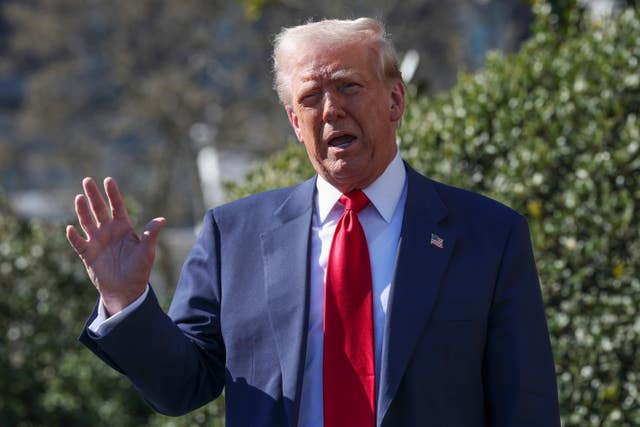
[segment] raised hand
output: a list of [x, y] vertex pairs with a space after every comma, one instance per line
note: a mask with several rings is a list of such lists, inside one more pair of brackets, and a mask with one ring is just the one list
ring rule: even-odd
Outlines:
[[131, 303], [143, 293], [148, 282], [154, 260], [157, 236], [166, 223], [165, 218], [155, 218], [146, 225], [141, 236], [137, 235], [128, 215], [116, 182], [113, 178], [108, 177], [104, 181], [104, 186], [110, 205], [110, 212], [93, 178], [85, 178], [82, 183], [85, 194], [78, 194], [75, 199], [75, 207], [79, 222], [87, 238], [82, 237], [75, 227], [71, 225], [67, 226], [66, 234], [69, 241], [83, 262], [90, 278], [100, 294], [105, 308], [109, 315], [116, 313]]

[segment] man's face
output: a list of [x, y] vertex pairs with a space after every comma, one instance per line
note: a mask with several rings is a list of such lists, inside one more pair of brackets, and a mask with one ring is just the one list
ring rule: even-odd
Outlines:
[[299, 141], [304, 144], [310, 160], [316, 171], [330, 183], [344, 193], [356, 188], [365, 188], [381, 175], [396, 153], [395, 131], [404, 109], [404, 86], [400, 80], [385, 82], [376, 70], [377, 58], [371, 46], [356, 42], [328, 49], [317, 49], [305, 54], [290, 67], [292, 97], [287, 113]]

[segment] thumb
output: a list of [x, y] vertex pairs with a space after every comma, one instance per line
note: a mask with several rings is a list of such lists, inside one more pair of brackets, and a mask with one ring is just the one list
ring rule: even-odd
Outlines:
[[167, 221], [164, 217], [159, 217], [153, 219], [145, 225], [142, 235], [142, 242], [148, 245], [155, 246], [158, 236], [160, 232], [165, 226]]

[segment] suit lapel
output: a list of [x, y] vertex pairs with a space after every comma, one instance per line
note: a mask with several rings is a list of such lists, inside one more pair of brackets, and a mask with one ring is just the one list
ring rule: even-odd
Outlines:
[[261, 239], [264, 261], [266, 290], [271, 328], [275, 337], [277, 354], [281, 365], [283, 394], [289, 425], [294, 426], [297, 420], [306, 348], [307, 320], [309, 293], [309, 276], [308, 272], [309, 246], [315, 178], [296, 187], [287, 199], [274, 214], [275, 220], [274, 228], [262, 234]]
[[[382, 350], [382, 362], [378, 401], [378, 425], [380, 425], [396, 393], [418, 340], [428, 321], [438, 294], [438, 290], [455, 243], [455, 233], [446, 224], [447, 209], [437, 194], [432, 182], [407, 167], [408, 191], [390, 300]], [[443, 240], [442, 248], [431, 242], [432, 235]]]

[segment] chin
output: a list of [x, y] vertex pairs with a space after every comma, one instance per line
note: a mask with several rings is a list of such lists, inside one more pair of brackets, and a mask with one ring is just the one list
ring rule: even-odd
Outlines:
[[361, 173], [348, 173], [344, 170], [342, 173], [336, 174], [332, 174], [332, 179], [335, 184], [342, 190], [347, 189], [347, 191], [356, 188], [362, 188], [367, 185], [362, 185], [365, 179]]

